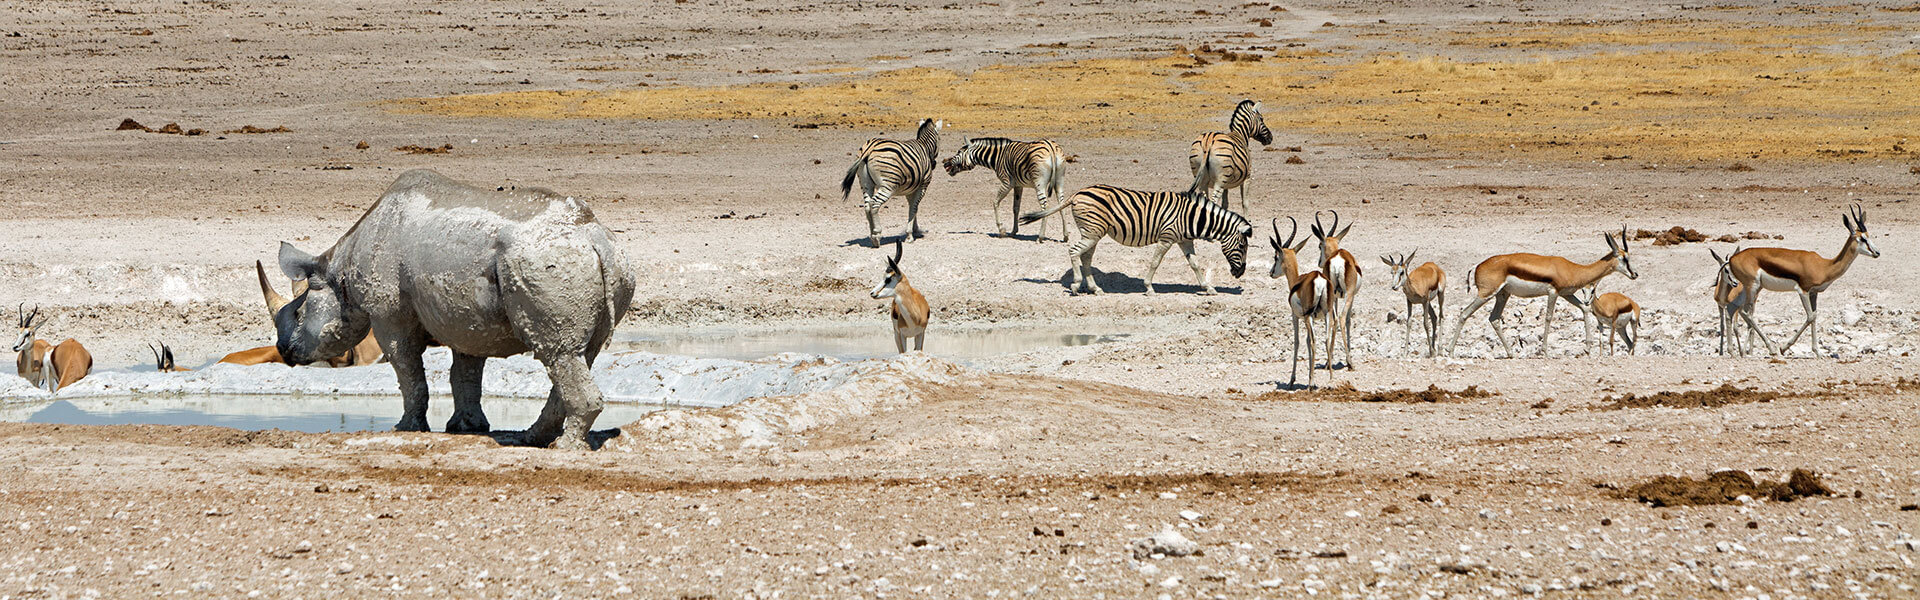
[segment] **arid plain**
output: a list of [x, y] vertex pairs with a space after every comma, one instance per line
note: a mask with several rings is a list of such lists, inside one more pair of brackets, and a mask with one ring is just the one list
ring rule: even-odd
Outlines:
[[[1260, 99], [1275, 142], [1255, 152], [1249, 216], [1259, 227], [1246, 277], [1234, 281], [1212, 243], [1199, 252], [1223, 293], [1203, 297], [1178, 257], [1162, 266], [1158, 296], [1138, 294], [1149, 251], [1105, 242], [1095, 262], [1106, 296], [1071, 296], [1062, 284], [1067, 244], [995, 235], [991, 174], [936, 175], [904, 267], [932, 303], [935, 330], [1128, 332], [1121, 341], [964, 360], [904, 359], [885, 399], [852, 410], [780, 398], [627, 426], [593, 454], [503, 447], [481, 436], [0, 423], [0, 598], [125, 597], [973, 597], [1913, 597], [1920, 494], [1916, 211], [1920, 173], [1920, 6], [1909, 3], [1265, 2], [760, 3], [698, 0], [670, 3], [30, 2], [0, 19], [1, 306], [42, 305], [49, 336], [86, 340], [102, 369], [150, 363], [146, 343], [166, 340], [190, 367], [272, 340], [251, 271], [285, 240], [318, 251], [344, 232], [400, 171], [421, 167], [485, 185], [543, 186], [588, 199], [633, 261], [641, 288], [623, 330], [730, 328], [747, 331], [870, 325], [886, 339], [885, 305], [866, 296], [884, 266], [857, 205], [836, 189], [854, 152], [870, 136], [907, 137], [919, 118], [944, 118], [943, 155], [969, 136], [1052, 137], [1072, 156], [1066, 184], [1186, 189], [1188, 142], [1221, 126], [1239, 98]], [[1474, 263], [1495, 253], [1534, 252], [1590, 261], [1606, 253], [1602, 232], [1681, 228], [1732, 240], [1631, 246], [1639, 278], [1603, 281], [1647, 307], [1638, 356], [1586, 352], [1565, 308], [1545, 357], [1538, 358], [1541, 300], [1515, 300], [1506, 320], [1527, 358], [1500, 360], [1483, 312], [1468, 322], [1457, 360], [1419, 358], [1402, 342], [1401, 303], [1376, 255], [1413, 250], [1449, 271], [1447, 338]], [[1821, 357], [1802, 342], [1785, 357], [1717, 357], [1710, 249], [1769, 244], [1833, 254], [1848, 204], [1862, 204], [1880, 259], [1863, 258], [1821, 298]], [[1356, 225], [1344, 245], [1363, 260], [1352, 365], [1325, 391], [1285, 391], [1292, 333], [1282, 285], [1268, 278], [1267, 222], [1328, 208]], [[1834, 495], [1655, 508], [1634, 487], [1664, 475], [1701, 478], [1725, 468], [1777, 483], [1797, 468], [1816, 473]], [[1756, 316], [1777, 341], [1803, 318], [1792, 294], [1766, 293]], [[751, 444], [721, 432], [748, 413], [807, 417]], [[1135, 553], [1133, 543], [1168, 526], [1198, 546], [1197, 554]], [[890, 234], [906, 220], [898, 200], [881, 213]]]

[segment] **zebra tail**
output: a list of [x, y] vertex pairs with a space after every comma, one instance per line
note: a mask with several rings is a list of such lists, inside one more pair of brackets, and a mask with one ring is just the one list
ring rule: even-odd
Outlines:
[[1213, 188], [1215, 181], [1218, 177], [1218, 168], [1210, 152], [1203, 160], [1201, 167], [1196, 173], [1194, 182], [1187, 193], [1192, 194], [1200, 193], [1204, 190], [1209, 191]]
[[1063, 199], [1051, 208], [1032, 211], [1020, 216], [1017, 221], [1023, 225], [1031, 224], [1068, 208], [1073, 204], [1073, 198]]
[[859, 172], [867, 163], [868, 157], [863, 153], [848, 170], [842, 182], [843, 201], [849, 197], [852, 186], [857, 177]]

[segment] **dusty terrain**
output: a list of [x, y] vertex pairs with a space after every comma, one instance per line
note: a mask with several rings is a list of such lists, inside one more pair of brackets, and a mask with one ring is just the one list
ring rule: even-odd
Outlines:
[[[904, 267], [935, 306], [935, 327], [1069, 327], [1140, 332], [1124, 342], [979, 359], [950, 379], [917, 383], [890, 411], [845, 417], [760, 447], [685, 442], [671, 429], [623, 432], [594, 454], [503, 447], [484, 437], [0, 424], [0, 597], [250, 596], [720, 597], [1226, 597], [1385, 596], [1913, 597], [1920, 462], [1915, 457], [1916, 252], [1916, 6], [1906, 3], [1675, 5], [1559, 2], [788, 4], [701, 2], [440, 4], [32, 2], [0, 21], [0, 181], [9, 189], [0, 221], [0, 305], [37, 304], [53, 317], [43, 336], [85, 340], [102, 369], [147, 364], [145, 343], [166, 339], [188, 366], [271, 340], [250, 269], [285, 239], [317, 252], [343, 232], [399, 171], [426, 166], [471, 182], [543, 186], [588, 198], [634, 260], [642, 286], [625, 329], [781, 328], [884, 321], [884, 307], [864, 294], [884, 265], [837, 183], [862, 140], [906, 136], [919, 117], [948, 118], [947, 153], [968, 135], [1052, 136], [1076, 157], [1066, 183], [1185, 189], [1187, 143], [1246, 96], [1263, 100], [1276, 143], [1256, 154], [1249, 217], [1263, 226], [1246, 278], [1233, 282], [1213, 245], [1200, 252], [1224, 294], [1201, 297], [1177, 256], [1160, 269], [1161, 295], [1138, 294], [1148, 252], [1105, 243], [1096, 261], [1107, 296], [1068, 296], [1064, 244], [994, 236], [989, 175], [938, 176]], [[1499, 360], [1482, 312], [1468, 323], [1458, 360], [1417, 359], [1401, 344], [1400, 301], [1374, 255], [1412, 250], [1449, 270], [1448, 337], [1473, 263], [1495, 253], [1527, 251], [1597, 259], [1605, 230], [1683, 227], [1831, 254], [1843, 239], [1838, 214], [1861, 202], [1882, 259], [1862, 259], [1822, 298], [1821, 358], [1801, 342], [1786, 359], [1715, 357], [1708, 248], [1724, 242], [1632, 246], [1639, 279], [1603, 281], [1648, 308], [1641, 356], [1583, 354], [1572, 311], [1561, 310], [1547, 358], [1539, 358], [1539, 300], [1508, 307], [1525, 359]], [[1345, 243], [1366, 269], [1355, 325], [1353, 391], [1283, 393], [1291, 334], [1263, 224], [1330, 208], [1358, 223]], [[1775, 482], [1797, 467], [1817, 472], [1837, 496], [1658, 509], [1623, 496], [1640, 481], [1736, 468]], [[1706, 395], [1672, 406], [1609, 408], [1622, 396], [1716, 389], [1723, 384], [1782, 395]], [[1135, 556], [1130, 544], [1169, 525], [1200, 546], [1199, 556]], [[1758, 316], [1776, 339], [1802, 319], [1790, 295], [1765, 295]], [[1493, 393], [1416, 403], [1363, 401], [1430, 387]], [[889, 233], [905, 221], [898, 201], [882, 213]]]

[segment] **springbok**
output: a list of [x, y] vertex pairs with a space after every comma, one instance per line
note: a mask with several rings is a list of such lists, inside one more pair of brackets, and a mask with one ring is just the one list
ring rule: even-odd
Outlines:
[[156, 370], [160, 372], [184, 372], [191, 371], [191, 369], [177, 366], [174, 356], [169, 346], [163, 342], [156, 348], [151, 344], [148, 345], [156, 360]]
[[901, 242], [896, 242], [896, 254], [888, 259], [884, 280], [869, 293], [873, 299], [894, 299], [890, 306], [897, 351], [905, 353], [907, 338], [914, 339], [914, 350], [918, 351], [923, 349], [926, 328], [930, 319], [930, 307], [925, 297], [910, 284], [899, 265], [904, 249]]
[[[1269, 242], [1277, 254], [1269, 277], [1276, 278], [1284, 277], [1288, 285], [1288, 300], [1294, 331], [1292, 363], [1288, 385], [1293, 386], [1297, 380], [1298, 355], [1301, 342], [1301, 323], [1306, 323], [1306, 343], [1309, 354], [1309, 387], [1313, 387], [1315, 363], [1312, 318], [1328, 319], [1327, 327], [1331, 331], [1330, 281], [1318, 270], [1303, 274], [1299, 272], [1297, 253], [1305, 247], [1306, 240], [1300, 239], [1296, 245], [1297, 221], [1290, 216], [1292, 230], [1284, 241], [1278, 236], [1277, 219], [1272, 221], [1273, 235]], [[1328, 340], [1329, 353], [1328, 370], [1331, 380], [1332, 362], [1332, 336]]]
[[1343, 348], [1346, 355], [1345, 365], [1349, 371], [1354, 370], [1351, 348], [1351, 320], [1353, 309], [1353, 300], [1358, 290], [1361, 271], [1358, 262], [1351, 253], [1338, 246], [1351, 229], [1352, 223], [1340, 229], [1337, 211], [1331, 211], [1334, 219], [1331, 227], [1322, 228], [1317, 210], [1311, 232], [1319, 241], [1321, 256], [1319, 267], [1328, 279], [1332, 287], [1329, 298], [1330, 319], [1338, 320], [1329, 322], [1329, 370], [1333, 363], [1333, 338], [1338, 337], [1344, 340]]
[[1752, 289], [1754, 297], [1762, 290], [1797, 292], [1806, 311], [1806, 320], [1789, 341], [1777, 350], [1753, 320], [1750, 311], [1742, 313], [1747, 325], [1757, 333], [1771, 356], [1792, 347], [1803, 333], [1810, 332], [1810, 348], [1815, 356], [1819, 355], [1815, 324], [1817, 316], [1817, 297], [1846, 272], [1856, 257], [1862, 254], [1876, 259], [1881, 255], [1871, 244], [1864, 221], [1864, 212], [1859, 204], [1850, 207], [1851, 215], [1843, 215], [1843, 225], [1847, 228], [1848, 234], [1843, 246], [1833, 259], [1826, 259], [1811, 251], [1776, 248], [1751, 248], [1737, 252], [1728, 258], [1729, 267], [1740, 286]]
[[1433, 262], [1427, 262], [1416, 267], [1410, 267], [1417, 250], [1404, 255], [1382, 255], [1381, 260], [1390, 267], [1393, 284], [1390, 289], [1404, 292], [1406, 307], [1403, 347], [1411, 344], [1411, 333], [1413, 326], [1413, 309], [1417, 303], [1424, 308], [1424, 321], [1428, 342], [1428, 358], [1437, 355], [1437, 342], [1442, 326], [1444, 315], [1444, 296], [1445, 272]]
[[1641, 320], [1641, 307], [1630, 298], [1620, 293], [1612, 292], [1596, 296], [1597, 288], [1585, 288], [1583, 299], [1587, 304], [1598, 325], [1608, 331], [1607, 355], [1613, 355], [1616, 336], [1623, 338], [1630, 354], [1635, 354], [1639, 335], [1639, 324]]
[[[1753, 329], [1749, 328], [1747, 342], [1743, 347], [1738, 339], [1739, 321], [1737, 314], [1751, 314], [1753, 306], [1751, 288], [1741, 286], [1734, 276], [1726, 258], [1709, 249], [1710, 254], [1717, 264], [1715, 284], [1710, 293], [1718, 308], [1720, 341], [1718, 354], [1725, 355], [1735, 353], [1745, 356], [1752, 343]], [[1736, 246], [1735, 253], [1740, 252]]]
[[[381, 360], [383, 353], [374, 334], [370, 331], [366, 337], [345, 353], [337, 357], [330, 358], [325, 361], [330, 367], [364, 366], [375, 364]], [[233, 353], [219, 361], [235, 364], [263, 364], [269, 362], [282, 362], [277, 349], [270, 347], [260, 347]], [[268, 309], [270, 322], [280, 309], [291, 301], [288, 297], [281, 296], [270, 284], [261, 261], [256, 260], [256, 271], [260, 287]], [[298, 298], [307, 291], [309, 283], [305, 280], [292, 281], [291, 297]]]
[[1477, 294], [1458, 318], [1455, 335], [1449, 344], [1449, 357], [1453, 354], [1463, 332], [1464, 322], [1490, 299], [1494, 301], [1489, 321], [1508, 358], [1513, 358], [1513, 351], [1501, 328], [1504, 309], [1509, 297], [1529, 298], [1547, 296], [1547, 304], [1543, 316], [1541, 355], [1545, 354], [1551, 330], [1551, 320], [1556, 299], [1563, 298], [1580, 310], [1585, 343], [1591, 343], [1591, 331], [1585, 327], [1585, 310], [1574, 294], [1579, 289], [1593, 285], [1611, 273], [1618, 272], [1633, 280], [1638, 277], [1631, 264], [1624, 225], [1617, 241], [1612, 234], [1602, 234], [1611, 251], [1597, 262], [1581, 265], [1562, 257], [1520, 253], [1498, 255], [1481, 262], [1475, 269], [1471, 282]]
[[27, 379], [36, 386], [56, 391], [82, 379], [89, 374], [93, 362], [90, 354], [81, 343], [70, 338], [56, 345], [37, 339], [37, 331], [45, 322], [39, 319], [39, 307], [29, 313], [22, 312], [20, 336], [14, 347], [19, 354], [18, 369], [22, 377]]
[[45, 323], [40, 319], [38, 306], [30, 313], [24, 309], [24, 302], [19, 307], [19, 336], [13, 348], [17, 355], [17, 374], [37, 387], [43, 386], [46, 355], [52, 347], [48, 342], [36, 339], [38, 328]]

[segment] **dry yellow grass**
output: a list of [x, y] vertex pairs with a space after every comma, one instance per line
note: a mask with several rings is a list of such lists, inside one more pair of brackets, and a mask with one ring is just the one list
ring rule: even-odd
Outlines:
[[1920, 85], [1920, 52], [1881, 57], [1774, 49], [1782, 41], [1833, 41], [1868, 28], [1707, 26], [1657, 21], [1632, 25], [1537, 25], [1506, 37], [1520, 40], [1545, 29], [1562, 45], [1673, 46], [1682, 40], [1709, 41], [1714, 47], [1595, 53], [1552, 60], [1537, 58], [1475, 62], [1429, 57], [1378, 56], [1363, 60], [1323, 55], [1272, 56], [1260, 62], [1197, 62], [1183, 55], [995, 66], [968, 73], [922, 68], [892, 70], [827, 84], [765, 84], [711, 87], [654, 87], [632, 90], [519, 92], [393, 101], [390, 110], [455, 116], [521, 118], [758, 119], [903, 131], [918, 117], [942, 117], [969, 131], [1021, 136], [1181, 137], [1216, 127], [1233, 101], [1246, 96], [1265, 101], [1268, 123], [1277, 129], [1448, 154], [1525, 154], [1542, 158], [1678, 160], [1796, 159], [1911, 154], [1903, 146], [1920, 128], [1920, 105], [1912, 101]]

